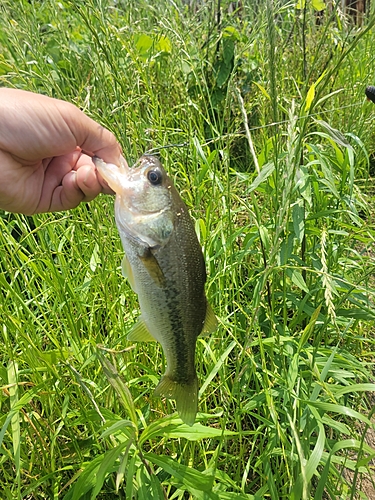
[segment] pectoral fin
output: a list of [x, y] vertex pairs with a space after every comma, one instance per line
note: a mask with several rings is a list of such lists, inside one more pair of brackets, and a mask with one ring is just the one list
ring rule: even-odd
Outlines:
[[218, 324], [217, 319], [213, 310], [209, 303], [207, 303], [206, 314], [206, 315], [203, 327], [200, 335], [204, 336], [213, 332], [217, 329]]
[[148, 272], [151, 278], [159, 287], [163, 287], [165, 284], [165, 277], [161, 268], [156, 258], [149, 247], [144, 252], [140, 257], [141, 260]]
[[148, 342], [152, 341], [153, 342], [157, 340], [152, 336], [142, 318], [143, 317], [139, 317], [138, 321], [134, 324], [129, 333], [127, 337], [128, 340], [138, 342]]
[[133, 272], [126, 254], [125, 254], [122, 261], [122, 273], [125, 278], [127, 278], [134, 292], [137, 293]]

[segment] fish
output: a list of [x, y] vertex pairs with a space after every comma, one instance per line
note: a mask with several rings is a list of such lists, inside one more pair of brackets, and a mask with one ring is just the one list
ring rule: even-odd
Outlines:
[[161, 344], [166, 360], [165, 372], [155, 389], [154, 395], [175, 400], [177, 411], [182, 421], [191, 427], [195, 423], [198, 406], [198, 380], [195, 363], [196, 342], [199, 335], [207, 335], [217, 329], [217, 319], [205, 295], [206, 270], [204, 259], [191, 217], [185, 204], [157, 157], [144, 154], [131, 169], [121, 156], [120, 166], [106, 162], [97, 157], [92, 158], [99, 173], [115, 193], [115, 219], [125, 254], [122, 263], [122, 272], [138, 296], [141, 315], [126, 337], [132, 341], [156, 341]]

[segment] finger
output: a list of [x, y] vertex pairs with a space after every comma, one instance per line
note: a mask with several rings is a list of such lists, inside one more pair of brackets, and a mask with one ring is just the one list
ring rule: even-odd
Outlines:
[[[92, 190], [94, 193], [94, 197], [101, 192], [107, 194], [114, 194], [104, 179], [101, 177], [94, 164], [91, 157], [83, 153], [78, 160], [74, 169], [78, 172], [77, 181], [78, 185], [83, 192], [89, 197]], [[88, 199], [84, 201], [89, 201]]]
[[[60, 204], [60, 198], [62, 191], [63, 181], [68, 173], [70, 173], [78, 161], [81, 152], [78, 150], [64, 156], [57, 157], [50, 159], [46, 162], [44, 176], [43, 186], [38, 205], [36, 208], [35, 212], [46, 212], [56, 210], [65, 210]], [[74, 198], [73, 203], [75, 203], [75, 199], [78, 198], [77, 191], [81, 191], [76, 187], [74, 190]], [[84, 194], [80, 193], [81, 200]], [[74, 184], [74, 179], [70, 182]]]
[[[84, 196], [84, 201], [90, 201], [96, 197], [99, 193], [104, 192], [104, 189], [99, 181], [94, 168], [90, 165], [84, 165], [78, 169], [75, 181], [78, 188], [83, 192]], [[113, 193], [107, 189], [108, 194]]]
[[71, 171], [66, 174], [62, 181], [61, 185], [56, 187], [52, 195], [49, 211], [59, 211], [68, 210], [72, 209], [76, 207], [84, 200], [85, 196], [77, 184], [77, 171]]
[[114, 135], [108, 130], [90, 118], [73, 105], [69, 106], [63, 106], [64, 114], [63, 116], [71, 130], [76, 140], [77, 145], [83, 150], [87, 152], [91, 155], [97, 155], [105, 161], [111, 163], [120, 164], [121, 148]]
[[13, 157], [24, 165], [32, 164], [36, 161], [47, 157], [62, 156], [74, 150], [77, 146], [101, 157], [107, 162], [118, 163], [121, 149], [114, 135], [109, 131], [91, 119], [71, 103], [48, 97], [44, 95], [13, 89], [0, 88], [0, 98], [2, 105], [0, 117], [0, 148], [10, 153]]
[[94, 199], [97, 195], [104, 190], [98, 180], [93, 166], [88, 165], [84, 165], [77, 170], [73, 170], [67, 173], [62, 180], [61, 186], [58, 186], [54, 191], [51, 201], [50, 211], [70, 210], [76, 207], [82, 202], [88, 202]]

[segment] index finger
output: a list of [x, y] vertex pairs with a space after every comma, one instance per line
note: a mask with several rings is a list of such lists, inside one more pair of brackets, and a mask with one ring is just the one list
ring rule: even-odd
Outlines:
[[68, 125], [72, 133], [76, 139], [77, 146], [79, 146], [84, 152], [90, 156], [98, 156], [107, 162], [119, 165], [120, 162], [121, 148], [113, 133], [90, 118], [72, 104], [69, 110]]

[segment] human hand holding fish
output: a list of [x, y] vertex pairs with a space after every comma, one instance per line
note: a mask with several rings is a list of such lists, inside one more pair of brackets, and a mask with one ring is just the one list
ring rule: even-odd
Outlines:
[[66, 210], [76, 207], [81, 201], [90, 201], [101, 192], [112, 193], [106, 184], [101, 182], [91, 158], [95, 153], [110, 162], [119, 163], [121, 149], [113, 134], [90, 118], [72, 104], [42, 95], [15, 89], [0, 88], [0, 209], [18, 213], [31, 214], [43, 212]]
[[122, 158], [120, 167], [105, 162], [99, 158], [93, 159], [101, 175], [116, 194], [115, 217], [125, 254], [122, 265], [123, 273], [138, 296], [141, 312], [141, 316], [128, 335], [128, 339], [134, 341], [159, 341], [162, 347], [167, 361], [166, 371], [155, 390], [155, 395], [176, 400], [176, 408], [182, 420], [189, 425], [194, 425], [198, 404], [198, 381], [195, 365], [195, 353], [197, 336], [215, 331], [217, 320], [206, 298], [204, 289], [206, 278], [204, 259], [188, 210], [158, 159], [145, 154], [133, 168], [129, 168]]

